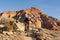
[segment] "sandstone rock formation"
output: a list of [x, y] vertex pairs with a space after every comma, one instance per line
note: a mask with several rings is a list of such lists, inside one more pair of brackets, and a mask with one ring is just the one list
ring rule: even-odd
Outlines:
[[[0, 13], [0, 33], [3, 33], [3, 34], [1, 34], [0, 40], [60, 40], [59, 36], [60, 37], [60, 32], [59, 31], [60, 31], [60, 20], [58, 20], [58, 19], [51, 16], [49, 16], [37, 8], [33, 7], [29, 9], [19, 10], [19, 11], [7, 11], [2, 13]], [[14, 33], [11, 35], [11, 33]], [[7, 33], [5, 33], [7, 31]], [[6, 39], [4, 39], [5, 37]], [[12, 37], [12, 36], [14, 36]], [[6, 36], [5, 35], [6, 35]], [[16, 35], [16, 36], [15, 36]], [[14, 38], [15, 37], [15, 38]], [[22, 37], [23, 37], [23, 38]], [[3, 39], [2, 39], [3, 38]]]

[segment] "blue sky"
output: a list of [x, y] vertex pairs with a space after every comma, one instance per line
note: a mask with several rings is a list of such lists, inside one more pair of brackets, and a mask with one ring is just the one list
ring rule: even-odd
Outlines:
[[0, 0], [0, 12], [13, 10], [19, 10], [27, 8], [36, 7], [40, 9], [42, 11], [49, 15], [57, 18], [60, 19], [60, 0]]

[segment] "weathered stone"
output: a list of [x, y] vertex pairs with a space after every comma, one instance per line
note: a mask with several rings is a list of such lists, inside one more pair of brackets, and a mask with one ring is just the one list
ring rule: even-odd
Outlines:
[[[7, 11], [0, 14], [0, 34], [1, 32], [0, 36], [0, 40], [60, 40], [60, 21], [58, 19], [51, 16], [49, 16], [37, 8], [33, 7], [32, 8], [23, 10], [15, 11]], [[25, 32], [25, 30], [26, 30], [26, 31]], [[3, 33], [2, 34], [2, 32], [3, 32]], [[12, 35], [12, 33], [13, 33], [13, 34]]]

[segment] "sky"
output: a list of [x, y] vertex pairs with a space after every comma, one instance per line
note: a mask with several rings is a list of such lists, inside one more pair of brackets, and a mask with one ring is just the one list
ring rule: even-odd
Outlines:
[[0, 13], [6, 11], [11, 11], [20, 10], [28, 8], [35, 7], [39, 9], [43, 12], [44, 12], [50, 16], [56, 17], [56, 18], [60, 19], [60, 0], [0, 0]]

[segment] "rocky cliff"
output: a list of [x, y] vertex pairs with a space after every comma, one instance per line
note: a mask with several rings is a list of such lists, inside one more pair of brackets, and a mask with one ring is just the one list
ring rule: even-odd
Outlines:
[[37, 8], [33, 7], [29, 9], [27, 9], [16, 11], [8, 11], [0, 13], [0, 40], [60, 40], [60, 37], [59, 39], [60, 35], [60, 20], [58, 20], [58, 19], [51, 16], [49, 16]]

